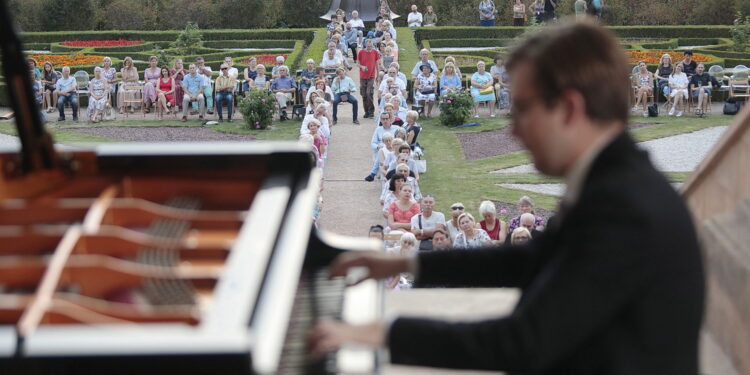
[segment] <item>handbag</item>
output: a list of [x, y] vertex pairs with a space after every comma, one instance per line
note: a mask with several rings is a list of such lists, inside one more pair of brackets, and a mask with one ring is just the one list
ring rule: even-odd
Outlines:
[[652, 104], [647, 107], [648, 115], [650, 117], [658, 117], [658, 108], [657, 104]]
[[435, 90], [433, 89], [429, 89], [425, 90], [420, 90], [420, 93], [423, 95], [430, 95], [435, 93]]
[[482, 89], [478, 92], [483, 95], [488, 94], [490, 94], [494, 92], [494, 87], [490, 86], [490, 87], [483, 89]]
[[423, 174], [426, 173], [427, 169], [427, 160], [425, 159], [417, 159], [419, 160], [414, 160], [416, 167], [417, 171], [419, 174]]
[[740, 106], [738, 102], [737, 102], [735, 98], [728, 98], [725, 102], [723, 109], [723, 113], [726, 115], [735, 115], [739, 112]]
[[341, 93], [343, 94], [340, 94], [339, 98], [341, 102], [347, 102], [349, 99], [349, 94], [345, 93]]

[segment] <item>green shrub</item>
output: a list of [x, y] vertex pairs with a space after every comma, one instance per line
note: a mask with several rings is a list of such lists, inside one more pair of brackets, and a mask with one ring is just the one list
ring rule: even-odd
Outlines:
[[295, 47], [295, 40], [219, 40], [217, 41], [209, 41], [203, 42], [203, 46], [211, 48], [246, 48], [269, 49], [291, 49]]
[[473, 105], [473, 101], [469, 92], [461, 90], [463, 91], [449, 92], [439, 97], [439, 108], [441, 112], [439, 118], [440, 122], [442, 125], [451, 127], [463, 124], [471, 115], [471, 109]]
[[178, 50], [180, 54], [191, 54], [196, 52], [194, 51], [203, 46], [202, 45], [203, 35], [198, 25], [188, 21], [184, 30], [180, 33], [175, 41], [170, 44], [171, 47]]
[[678, 40], [676, 39], [670, 39], [670, 40], [662, 42], [646, 43], [642, 43], [641, 46], [644, 49], [676, 49], [678, 46]]
[[[247, 29], [241, 30], [231, 29], [202, 30], [204, 41], [217, 40], [240, 40], [244, 39], [253, 40], [304, 40], [307, 44], [312, 41], [314, 29], [285, 29], [257, 30]], [[175, 30], [161, 31], [108, 30], [106, 31], [77, 31], [75, 35], [76, 39], [81, 40], [118, 39], [138, 40], [164, 42], [176, 40], [180, 32]], [[70, 38], [70, 32], [26, 32], [21, 34], [26, 43], [50, 43], [63, 41]]]
[[295, 69], [300, 69], [304, 68], [303, 64], [307, 59], [311, 59], [315, 61], [317, 66], [321, 61], [323, 54], [327, 47], [326, 38], [326, 29], [322, 28], [323, 29], [317, 29], [313, 32], [314, 37], [310, 43], [308, 44], [303, 56], [299, 62], [295, 65], [293, 65]]
[[248, 129], [266, 129], [272, 122], [273, 114], [276, 107], [276, 101], [274, 96], [271, 92], [264, 90], [250, 90], [241, 100], [239, 104], [239, 109], [243, 116]]
[[512, 43], [513, 39], [507, 38], [500, 38], [496, 39], [438, 39], [430, 40], [431, 47], [434, 48], [469, 47], [506, 47]]
[[712, 45], [716, 45], [722, 42], [717, 38], [678, 38], [677, 40], [678, 46], [685, 46], [706, 45], [704, 46]]
[[750, 47], [750, 15], [743, 18], [742, 13], [737, 12], [737, 18], [734, 25], [732, 26], [731, 31], [732, 39], [734, 43], [733, 48], [734, 52], [744, 52], [749, 45]]

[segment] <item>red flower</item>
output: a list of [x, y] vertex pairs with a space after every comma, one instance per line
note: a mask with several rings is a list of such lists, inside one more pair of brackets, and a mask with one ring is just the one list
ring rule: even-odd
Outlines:
[[[249, 62], [250, 57], [255, 57], [257, 61], [258, 64], [261, 64], [266, 66], [269, 65], [273, 65], [275, 64], [277, 55], [261, 54], [261, 55], [252, 56], [245, 58], [241, 60], [241, 63], [247, 65]], [[285, 54], [283, 55], [278, 55], [284, 57], [285, 61], [288, 57], [289, 56]]]
[[128, 46], [143, 44], [142, 40], [135, 41], [131, 41], [123, 39], [119, 39], [117, 40], [92, 40], [80, 41], [82, 40], [66, 41], [60, 43], [65, 46], [82, 47], [105, 47]]

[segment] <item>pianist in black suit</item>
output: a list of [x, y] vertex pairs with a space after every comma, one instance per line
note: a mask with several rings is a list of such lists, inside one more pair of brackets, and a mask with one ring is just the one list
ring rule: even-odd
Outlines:
[[682, 200], [625, 131], [628, 118], [628, 67], [617, 39], [600, 27], [586, 22], [552, 27], [528, 39], [511, 54], [508, 63], [514, 90], [513, 131], [531, 152], [536, 166], [544, 174], [566, 178], [567, 186], [556, 223], [524, 248], [508, 247], [487, 250], [420, 253], [417, 258], [391, 258], [378, 254], [342, 256], [332, 266], [332, 274], [339, 275], [352, 266], [369, 266], [371, 277], [381, 278], [412, 269], [418, 285], [497, 287], [519, 287], [523, 293], [512, 315], [486, 321], [461, 323], [413, 318], [398, 318], [392, 322], [355, 326], [331, 322], [321, 323], [310, 333], [314, 352], [322, 352], [351, 341], [387, 346], [392, 363], [439, 367], [500, 370], [515, 374], [586, 374], [691, 375], [698, 374], [698, 343], [704, 303], [704, 272], [693, 224]]

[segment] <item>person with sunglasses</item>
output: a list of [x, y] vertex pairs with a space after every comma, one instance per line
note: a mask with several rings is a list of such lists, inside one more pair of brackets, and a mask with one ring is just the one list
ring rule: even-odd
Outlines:
[[458, 202], [451, 205], [450, 210], [451, 208], [451, 220], [446, 222], [446, 226], [452, 242], [455, 240], [460, 231], [458, 219], [459, 216], [464, 213], [465, 208], [463, 203]]
[[220, 68], [222, 72], [215, 82], [216, 90], [216, 105], [219, 122], [223, 122], [222, 109], [224, 101], [225, 103], [226, 101], [228, 122], [232, 122], [233, 106], [233, 93], [236, 82], [236, 78], [229, 74], [230, 67], [227, 63], [223, 63]]

